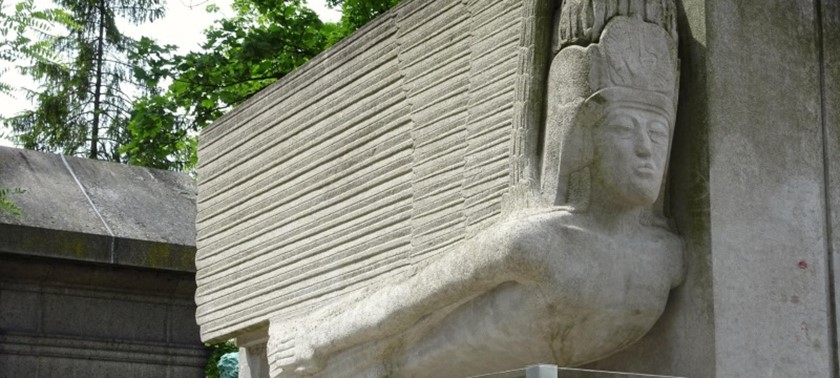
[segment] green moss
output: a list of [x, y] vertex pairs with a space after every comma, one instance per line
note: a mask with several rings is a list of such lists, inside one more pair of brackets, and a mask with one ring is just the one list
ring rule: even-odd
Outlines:
[[150, 249], [148, 253], [148, 262], [151, 267], [157, 268], [166, 267], [171, 265], [172, 253], [170, 246], [166, 244], [154, 244]]
[[84, 243], [77, 237], [71, 239], [68, 243], [73, 246], [67, 249], [71, 250], [76, 258], [83, 259], [85, 255], [85, 250]]

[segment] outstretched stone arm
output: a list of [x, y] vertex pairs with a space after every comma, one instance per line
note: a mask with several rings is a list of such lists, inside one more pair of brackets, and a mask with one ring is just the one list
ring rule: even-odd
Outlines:
[[521, 223], [509, 222], [492, 228], [466, 241], [459, 250], [444, 254], [423, 270], [403, 281], [383, 288], [366, 297], [350, 302], [343, 301], [317, 311], [296, 323], [278, 325], [277, 333], [294, 333], [294, 337], [282, 337], [287, 345], [275, 345], [277, 357], [275, 365], [279, 365], [284, 371], [313, 372], [318, 371], [323, 362], [319, 358], [351, 347], [397, 334], [409, 328], [426, 315], [458, 302], [487, 292], [505, 282], [526, 282], [538, 279], [545, 265], [528, 263], [534, 260], [526, 256], [534, 250], [526, 246], [529, 242]]

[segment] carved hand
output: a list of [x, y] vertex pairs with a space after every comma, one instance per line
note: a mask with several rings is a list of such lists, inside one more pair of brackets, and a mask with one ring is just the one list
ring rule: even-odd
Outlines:
[[272, 324], [272, 328], [279, 330], [275, 334], [281, 337], [272, 337], [268, 344], [268, 352], [271, 375], [284, 378], [295, 378], [313, 375], [323, 369], [323, 362], [316, 358], [315, 352], [309, 337], [312, 331], [303, 325], [302, 320]]

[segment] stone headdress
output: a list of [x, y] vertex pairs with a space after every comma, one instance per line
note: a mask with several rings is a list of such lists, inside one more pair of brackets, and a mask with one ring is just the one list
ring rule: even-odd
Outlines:
[[[555, 205], [567, 206], [573, 211], [585, 210], [589, 205], [590, 179], [589, 168], [593, 161], [592, 128], [600, 122], [607, 106], [624, 103], [632, 103], [661, 113], [673, 128], [676, 110], [679, 71], [674, 24], [673, 3], [669, 0], [570, 0], [565, 2], [556, 23], [554, 47], [557, 51], [550, 66], [547, 99], [547, 112], [542, 164], [541, 191], [543, 198]], [[661, 195], [652, 212], [661, 214]]]

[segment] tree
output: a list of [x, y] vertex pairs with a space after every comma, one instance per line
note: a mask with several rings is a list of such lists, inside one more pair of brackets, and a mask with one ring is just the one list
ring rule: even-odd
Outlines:
[[324, 23], [300, 0], [234, 0], [235, 16], [221, 20], [205, 32], [206, 40], [202, 51], [173, 57], [161, 63], [172, 76], [173, 82], [165, 92], [142, 99], [135, 104], [133, 115], [128, 127], [129, 141], [122, 150], [129, 158], [129, 163], [167, 169], [190, 169], [195, 163], [196, 135], [198, 131], [238, 104], [295, 69], [328, 47], [398, 2], [398, 0], [327, 0], [331, 6], [343, 6], [343, 17], [340, 23]]
[[[125, 142], [125, 129], [136, 93], [154, 93], [157, 89], [137, 80], [134, 68], [143, 65], [140, 55], [130, 53], [142, 48], [142, 44], [123, 35], [116, 26], [117, 16], [137, 24], [161, 18], [165, 9], [162, 0], [55, 0], [69, 17], [65, 34], [55, 38], [52, 45], [60, 56], [59, 61], [37, 60], [23, 70], [41, 84], [40, 90], [27, 94], [38, 106], [34, 109], [5, 120], [5, 124], [13, 130], [19, 143], [29, 149], [59, 151], [69, 155], [84, 155], [90, 158], [124, 161], [118, 149]], [[135, 60], [128, 59], [130, 54]]]
[[21, 210], [13, 201], [9, 196], [21, 194], [25, 193], [25, 190], [20, 188], [8, 189], [4, 188], [0, 188], [0, 215], [5, 214], [9, 214], [17, 216], [21, 214]]
[[342, 18], [339, 24], [338, 32], [334, 34], [331, 42], [336, 42], [345, 36], [348, 35], [368, 22], [380, 14], [388, 10], [397, 4], [400, 0], [326, 0], [328, 5], [332, 7], [341, 7], [342, 11]]
[[[64, 60], [35, 60], [25, 71], [43, 85], [28, 95], [38, 104], [35, 109], [4, 121], [14, 131], [17, 141], [26, 148], [61, 152], [158, 168], [190, 171], [196, 162], [196, 138], [198, 131], [263, 88], [281, 78], [394, 4], [399, 0], [328, 0], [328, 5], [344, 7], [340, 23], [324, 23], [306, 6], [304, 0], [233, 0], [234, 16], [218, 21], [205, 32], [206, 41], [201, 51], [173, 56], [173, 46], [161, 46], [149, 39], [131, 40], [118, 31], [114, 20], [118, 15], [136, 23], [155, 20], [163, 14], [162, 0], [57, 0], [68, 16], [67, 34], [55, 39], [54, 46]], [[210, 5], [210, 12], [219, 9]]]
[[[14, 63], [22, 61], [33, 62], [39, 61], [44, 62], [55, 61], [56, 55], [53, 48], [55, 40], [49, 32], [55, 24], [67, 27], [74, 25], [68, 14], [60, 9], [35, 9], [34, 0], [22, 0], [10, 6], [2, 0], [0, 0], [0, 63], [5, 62], [0, 70], [0, 75], [9, 71]], [[8, 83], [0, 81], [0, 93], [12, 94], [14, 88]]]

